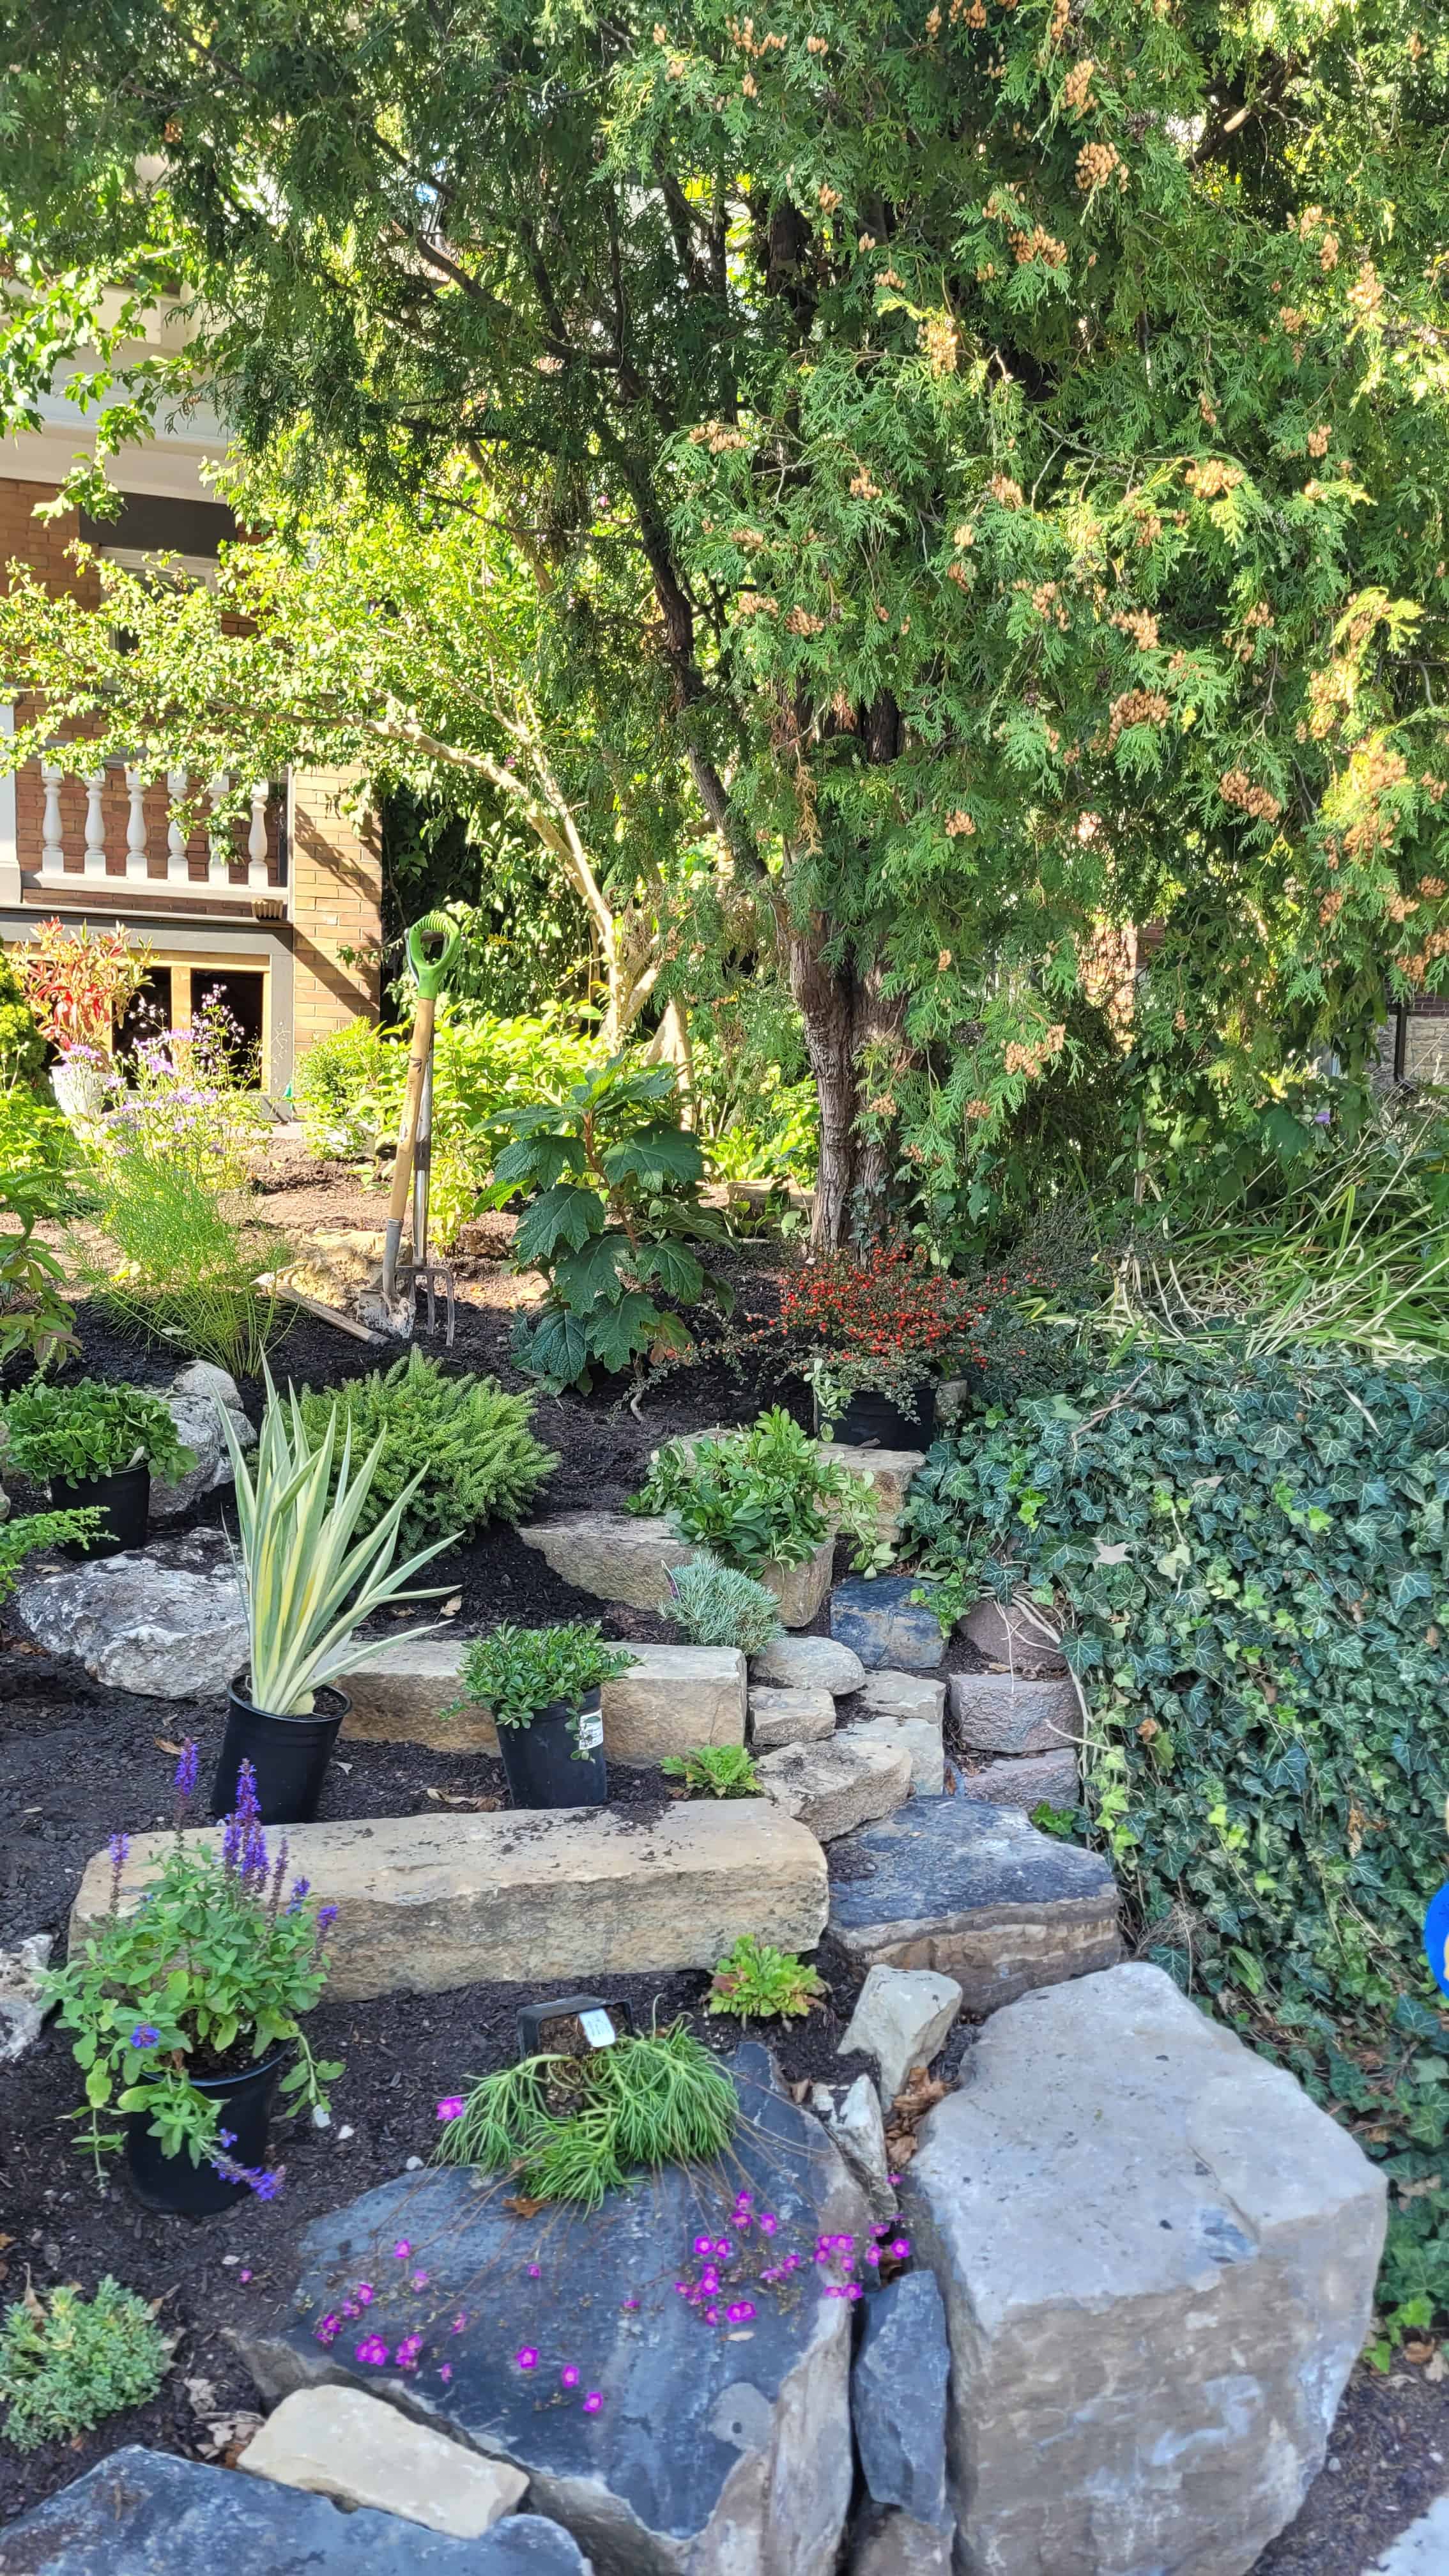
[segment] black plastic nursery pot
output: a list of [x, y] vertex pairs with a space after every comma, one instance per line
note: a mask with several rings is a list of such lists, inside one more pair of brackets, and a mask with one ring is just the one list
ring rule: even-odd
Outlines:
[[834, 1442], [849, 1446], [875, 1445], [885, 1449], [915, 1449], [928, 1447], [935, 1435], [936, 1409], [936, 1387], [927, 1381], [917, 1389], [912, 1410], [905, 1409], [889, 1397], [870, 1389], [856, 1390], [835, 1423], [832, 1435]]
[[518, 1808], [560, 1808], [603, 1805], [607, 1798], [607, 1777], [602, 1728], [600, 1687], [593, 1688], [579, 1702], [577, 1731], [586, 1749], [581, 1756], [575, 1750], [575, 1711], [567, 1702], [552, 1702], [536, 1713], [528, 1724], [498, 1726], [499, 1745], [512, 1805]]
[[306, 1715], [277, 1715], [257, 1708], [247, 1695], [248, 1676], [240, 1674], [229, 1685], [226, 1727], [212, 1785], [211, 1812], [215, 1818], [230, 1815], [236, 1807], [240, 1763], [245, 1759], [253, 1768], [262, 1825], [314, 1821], [338, 1731], [352, 1704], [344, 1693], [325, 1684], [317, 1691], [315, 1709]]
[[[148, 2208], [160, 2212], [194, 2216], [214, 2214], [233, 2207], [248, 2194], [249, 2186], [229, 2179], [204, 2160], [194, 2165], [187, 2150], [168, 2157], [150, 2130], [148, 2113], [124, 2113], [126, 2168], [133, 2193]], [[220, 2126], [233, 2136], [226, 2155], [237, 2164], [254, 2170], [265, 2165], [275, 2089], [291, 2052], [283, 2048], [241, 2072], [193, 2080], [195, 2091], [220, 2104]]]
[[109, 1556], [144, 1548], [147, 1539], [151, 1477], [148, 1463], [144, 1462], [107, 1475], [72, 1482], [54, 1477], [50, 1481], [50, 1499], [55, 1510], [99, 1509], [104, 1517], [89, 1542], [67, 1542], [63, 1552], [73, 1560]]

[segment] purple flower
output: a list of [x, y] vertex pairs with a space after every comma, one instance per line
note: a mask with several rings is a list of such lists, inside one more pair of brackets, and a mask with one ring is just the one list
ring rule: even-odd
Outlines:
[[304, 1901], [309, 1891], [310, 1883], [305, 1876], [300, 1876], [294, 1881], [286, 1909], [288, 1916], [294, 1916], [301, 1912]]
[[155, 2026], [143, 2023], [135, 2027], [130, 2036], [130, 2045], [134, 2050], [142, 2051], [152, 2048], [158, 2043], [159, 2033]]
[[560, 2371], [560, 2385], [569, 2390], [578, 2385], [581, 2374], [579, 2368], [575, 2365], [570, 2364], [564, 2366]]
[[439, 2369], [439, 2378], [445, 2383], [451, 2380], [452, 2373], [452, 2365], [445, 2363]]
[[401, 2261], [408, 2258], [412, 2250], [410, 2241], [403, 2237], [396, 2241], [392, 2250], [395, 2258]]
[[601, 2410], [603, 2402], [602, 2392], [590, 2391], [584, 2397], [582, 2411], [589, 2414], [595, 2414]]
[[365, 2282], [357, 2284], [354, 2296], [361, 2307], [372, 2303], [375, 2295], [373, 2285]]
[[339, 1909], [334, 1903], [319, 1907], [315, 1920], [314, 1958], [320, 1959], [328, 1933], [337, 1920]]
[[340, 2316], [336, 2313], [329, 2313], [320, 2320], [314, 2331], [315, 2339], [328, 2346], [334, 2341], [340, 2326]]
[[395, 2357], [398, 2366], [406, 2371], [415, 2367], [422, 2348], [423, 2339], [421, 2334], [415, 2333], [404, 2338], [397, 2346]]
[[185, 1743], [175, 1768], [174, 1785], [179, 1801], [185, 1804], [194, 1794], [197, 1786], [198, 1766], [198, 1748], [195, 1740], [188, 1739]]
[[464, 2332], [468, 2321], [466, 2312], [460, 2312], [453, 2321], [452, 2330], [455, 2334]]
[[421, 2290], [427, 2286], [430, 2276], [426, 2270], [419, 2270], [411, 2275], [411, 2285], [414, 2290]]
[[541, 2266], [535, 2263], [530, 2263], [526, 2268], [528, 2278], [537, 2279], [541, 2277]]
[[777, 2232], [778, 2220], [773, 2214], [767, 2212], [760, 2215], [758, 2223], [762, 2232], [768, 2237], [772, 2236]]
[[889, 2253], [894, 2257], [902, 2260], [908, 2257], [911, 2251], [910, 2241], [903, 2237], [898, 2237], [892, 2241], [888, 2249]]
[[389, 2358], [388, 2347], [380, 2337], [374, 2335], [359, 2343], [355, 2349], [355, 2356], [359, 2363], [369, 2366], [384, 2366]]
[[698, 2256], [708, 2255], [712, 2250], [712, 2240], [707, 2236], [697, 2236], [693, 2242], [693, 2251]]
[[130, 1839], [125, 1833], [117, 1831], [110, 1836], [111, 1884], [110, 1911], [115, 1914], [119, 1904], [120, 1883], [129, 1853]]
[[516, 2366], [523, 2371], [531, 2371], [537, 2366], [538, 2358], [537, 2349], [531, 2346], [523, 2346], [518, 2349], [515, 2356]]
[[730, 2305], [727, 2311], [728, 2320], [732, 2323], [741, 2323], [753, 2318], [756, 2313], [753, 2303], [747, 2300], [743, 2300]]
[[441, 2098], [436, 2105], [436, 2117], [441, 2122], [450, 2122], [462, 2116], [465, 2108], [464, 2098], [456, 2095]]

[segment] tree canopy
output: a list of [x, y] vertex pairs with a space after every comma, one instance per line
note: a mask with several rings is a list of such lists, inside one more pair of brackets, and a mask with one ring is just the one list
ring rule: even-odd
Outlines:
[[[774, 935], [800, 1007], [823, 1108], [819, 1230], [838, 1234], [852, 1190], [949, 1164], [1052, 1072], [1107, 929], [1160, 927], [1138, 1011], [1215, 1064], [1326, 1042], [1361, 1046], [1389, 974], [1403, 991], [1441, 984], [1449, 949], [1444, 720], [1446, 301], [1439, 165], [1449, 103], [1449, 36], [1403, 0], [1024, 0], [840, 1], [744, 16], [721, 0], [596, 7], [588, 0], [363, 1], [345, 14], [265, 0], [51, 0], [0, 14], [10, 306], [3, 384], [17, 420], [61, 356], [89, 365], [121, 435], [192, 388], [213, 388], [245, 451], [282, 456], [299, 504], [351, 477], [378, 498], [441, 501], [460, 454], [473, 458], [555, 600], [628, 602], [629, 633], [575, 631], [572, 650], [634, 659], [667, 771], [682, 761], [739, 889]], [[157, 300], [186, 312], [178, 353], [128, 365], [138, 312]]]

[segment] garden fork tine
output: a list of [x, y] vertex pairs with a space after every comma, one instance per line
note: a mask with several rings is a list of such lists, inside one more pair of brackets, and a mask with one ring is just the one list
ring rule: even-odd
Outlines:
[[452, 1347], [456, 1326], [456, 1286], [451, 1264], [432, 1261], [428, 1253], [428, 1215], [430, 1191], [434, 1065], [430, 1049], [423, 1076], [414, 1140], [411, 1284], [414, 1298], [419, 1285], [426, 1291], [429, 1333], [436, 1331], [436, 1295], [440, 1287], [446, 1299], [446, 1345]]

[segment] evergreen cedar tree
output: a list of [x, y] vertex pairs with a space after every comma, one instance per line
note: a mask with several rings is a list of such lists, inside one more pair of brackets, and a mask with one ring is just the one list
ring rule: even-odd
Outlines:
[[[211, 381], [252, 453], [288, 436], [296, 482], [348, 472], [422, 505], [470, 451], [544, 568], [583, 678], [599, 599], [637, 598], [634, 627], [609, 645], [661, 683], [660, 757], [687, 761], [700, 806], [779, 951], [802, 1014], [823, 1112], [818, 1231], [838, 1239], [852, 1188], [880, 1176], [899, 1100], [929, 1064], [933, 1088], [911, 1150], [924, 1166], [953, 1132], [986, 1133], [1062, 1060], [1074, 1003], [1118, 973], [1104, 925], [1162, 924], [1145, 1011], [1203, 1062], [1250, 1064], [1289, 1041], [1361, 1047], [1383, 992], [1438, 988], [1449, 949], [1445, 831], [1445, 280], [1441, 156], [1449, 105], [1449, 30], [1412, 0], [1095, 0], [790, 0], [618, 0], [392, 0], [341, 10], [284, 0], [5, 0], [0, 93], [11, 268], [45, 292], [14, 321], [6, 360], [13, 417], [83, 331], [99, 283], [196, 293], [198, 336], [117, 415], [117, 436], [188, 377]], [[645, 578], [607, 586], [609, 550]]]

